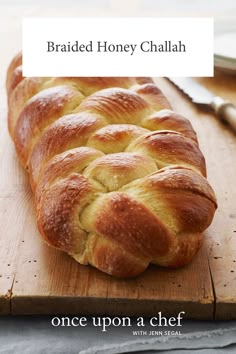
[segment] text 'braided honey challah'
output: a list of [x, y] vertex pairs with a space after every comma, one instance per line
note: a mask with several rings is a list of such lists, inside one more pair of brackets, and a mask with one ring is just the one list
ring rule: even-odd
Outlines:
[[20, 54], [12, 62], [8, 70], [7, 85], [9, 108], [9, 131], [14, 141], [17, 153], [23, 166], [29, 171], [32, 188], [35, 193], [35, 201], [38, 226], [41, 234], [48, 244], [66, 252], [82, 264], [90, 264], [106, 273], [122, 277], [129, 277], [137, 275], [144, 271], [150, 263], [168, 267], [178, 267], [189, 263], [202, 244], [202, 233], [210, 224], [217, 206], [214, 193], [207, 181], [204, 157], [199, 149], [196, 135], [189, 121], [183, 117], [173, 112], [167, 100], [150, 78], [22, 78]]

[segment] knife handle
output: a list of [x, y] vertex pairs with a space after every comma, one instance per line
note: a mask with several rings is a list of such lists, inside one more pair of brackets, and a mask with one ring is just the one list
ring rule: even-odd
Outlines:
[[232, 129], [233, 129], [234, 133], [236, 133], [236, 106], [235, 106], [231, 103], [223, 100], [222, 98], [218, 97], [214, 97], [213, 101], [212, 101], [211, 105], [218, 117], [229, 124]]

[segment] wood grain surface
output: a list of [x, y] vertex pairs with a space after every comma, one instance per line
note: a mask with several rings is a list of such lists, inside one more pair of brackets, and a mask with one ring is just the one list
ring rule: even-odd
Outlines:
[[[91, 267], [81, 266], [68, 256], [45, 245], [40, 236], [36, 226], [32, 194], [28, 182], [28, 177], [19, 164], [7, 131], [7, 108], [4, 84], [7, 67], [13, 55], [21, 48], [20, 31], [20, 21], [17, 9], [5, 8], [4, 12], [0, 11], [0, 20], [3, 25], [0, 29], [1, 40], [7, 34], [8, 44], [0, 40], [1, 63], [0, 80], [0, 197], [0, 314], [43, 314], [56, 313], [73, 314], [154, 315], [160, 311], [167, 315], [174, 315], [181, 311], [185, 311], [188, 318], [216, 319], [225, 319], [236, 318], [236, 187], [235, 183], [236, 169], [236, 138], [230, 130], [216, 119], [211, 113], [201, 111], [193, 105], [180, 92], [164, 79], [156, 79], [157, 83], [168, 97], [176, 111], [186, 116], [192, 123], [198, 134], [200, 145], [207, 162], [208, 178], [216, 193], [219, 206], [212, 225], [205, 233], [205, 242], [197, 256], [191, 264], [179, 270], [168, 270], [152, 266], [142, 275], [135, 279], [121, 280], [110, 277]], [[216, 71], [214, 78], [197, 79], [217, 94], [236, 103], [236, 78]], [[30, 15], [38, 15], [38, 7], [21, 9], [21, 16]]]

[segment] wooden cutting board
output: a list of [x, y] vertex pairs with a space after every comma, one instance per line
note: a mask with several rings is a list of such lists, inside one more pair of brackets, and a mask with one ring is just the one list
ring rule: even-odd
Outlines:
[[[28, 177], [17, 161], [13, 145], [7, 133], [6, 120], [7, 113], [6, 106], [2, 112], [1, 128], [0, 193], [0, 222], [1, 228], [0, 267], [0, 314], [50, 314], [54, 313], [75, 314], [146, 315], [155, 315], [160, 311], [164, 314], [173, 316], [181, 311], [185, 311], [185, 317], [202, 319], [219, 318], [236, 318], [236, 241], [236, 189], [234, 184], [236, 173], [236, 137], [225, 127], [216, 121], [212, 114], [199, 112], [186, 98], [164, 79], [155, 80], [169, 98], [175, 110], [183, 114], [190, 119], [198, 134], [201, 148], [207, 160], [208, 178], [216, 192], [219, 205], [213, 224], [205, 233], [205, 243], [195, 259], [190, 265], [178, 270], [168, 270], [152, 266], [143, 274], [135, 279], [127, 280], [116, 279], [88, 266], [81, 266], [65, 254], [50, 248], [43, 242], [36, 227], [32, 194], [28, 184]], [[227, 92], [222, 91], [222, 96], [235, 98], [236, 94], [231, 92], [229, 86], [233, 79], [219, 75], [215, 79], [201, 80], [207, 85], [216, 90], [226, 81]]]

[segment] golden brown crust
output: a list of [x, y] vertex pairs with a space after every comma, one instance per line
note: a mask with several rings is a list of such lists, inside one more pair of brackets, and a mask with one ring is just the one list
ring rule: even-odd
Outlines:
[[[86, 242], [86, 237], [87, 233], [81, 228], [78, 216], [82, 209], [93, 197], [94, 193], [99, 192], [89, 182], [87, 179], [80, 174], [71, 174], [70, 176], [55, 183], [50, 189], [46, 190], [37, 207], [38, 225], [42, 235], [48, 243], [67, 252], [83, 252]], [[48, 206], [45, 209], [44, 205]]]
[[[131, 253], [136, 256], [145, 257], [150, 259], [154, 259], [167, 253], [170, 246], [172, 244], [174, 235], [169, 231], [157, 216], [153, 215], [147, 207], [139, 203], [122, 192], [113, 192], [106, 195], [103, 201], [99, 203], [100, 209], [96, 211], [94, 217], [95, 221], [93, 226], [96, 233], [114, 241], [123, 247], [123, 249]], [[105, 217], [109, 214], [109, 218]]]
[[104, 127], [95, 131], [89, 138], [87, 144], [89, 146], [94, 147], [99, 150], [107, 154], [119, 152], [124, 151], [132, 141], [143, 135], [148, 133], [150, 131], [143, 128], [135, 125], [127, 124], [113, 124], [111, 125], [107, 125]]
[[[68, 150], [63, 153], [56, 155], [49, 161], [45, 168], [40, 175], [36, 191], [36, 204], [40, 202], [41, 197], [44, 193], [45, 189], [48, 189], [54, 183], [59, 179], [66, 178], [72, 173], [80, 173], [94, 160], [102, 156], [103, 156], [102, 152], [91, 148], [82, 147]], [[36, 186], [31, 179], [32, 186], [35, 190]]]
[[141, 202], [149, 206], [149, 209], [158, 214], [162, 221], [169, 226], [170, 229], [178, 235], [188, 233], [199, 233], [208, 227], [213, 217], [217, 205], [216, 204], [214, 193], [206, 179], [191, 169], [184, 168], [179, 166], [174, 166], [170, 168], [165, 168], [146, 176], [140, 180], [134, 181], [122, 188], [127, 194], [135, 198]]
[[17, 84], [13, 90], [9, 92], [8, 99], [8, 125], [10, 134], [13, 139], [14, 137], [14, 133], [16, 124], [20, 114], [28, 100], [40, 91], [46, 79], [42, 78], [25, 78]]
[[172, 131], [157, 131], [142, 136], [134, 141], [128, 146], [127, 151], [136, 152], [153, 158], [156, 162], [159, 168], [171, 165], [179, 165], [183, 166], [190, 167], [198, 171], [204, 176], [206, 176], [205, 160], [202, 154], [197, 145], [188, 138], [176, 132]]
[[159, 111], [154, 113], [149, 116], [144, 118], [142, 121], [142, 125], [143, 127], [153, 131], [160, 130], [169, 130], [178, 132], [191, 139], [197, 144], [198, 144], [196, 134], [191, 124], [187, 119], [180, 115], [168, 109], [163, 109]]
[[203, 238], [202, 232], [210, 225], [217, 207], [215, 195], [206, 178], [205, 160], [199, 148], [196, 134], [187, 119], [172, 111], [169, 103], [166, 98], [150, 78], [23, 78], [21, 71], [21, 55], [14, 59], [9, 68], [6, 83], [8, 94], [9, 111], [8, 120], [10, 133], [14, 141], [17, 153], [23, 165], [29, 171], [32, 188], [35, 193], [36, 214], [40, 232], [47, 243], [68, 253], [82, 264], [90, 264], [109, 274], [121, 277], [129, 277], [138, 275], [146, 269], [150, 263], [168, 267], [180, 267], [190, 262], [202, 244]]
[[143, 156], [139, 154], [124, 152], [122, 153], [109, 154], [92, 161], [91, 164], [83, 171], [83, 175], [89, 179], [101, 184], [108, 191], [113, 191], [118, 190], [125, 185], [134, 180], [142, 178], [151, 173], [155, 171], [157, 167], [155, 161], [147, 156]]
[[82, 146], [86, 146], [89, 137], [92, 133], [105, 125], [105, 121], [101, 117], [87, 113], [77, 113], [64, 116], [50, 125], [48, 129], [45, 129], [41, 137], [34, 146], [30, 155], [28, 165], [32, 183], [35, 185], [42, 170], [49, 160], [55, 156], [67, 150]]
[[[88, 238], [86, 259], [89, 263], [108, 274], [119, 277], [120, 277], [122, 273], [122, 277], [133, 277], [138, 275], [144, 271], [148, 267], [149, 263], [148, 259], [137, 257], [136, 258], [133, 254], [126, 251], [112, 240], [96, 235], [92, 235]], [[73, 254], [74, 258], [80, 261], [77, 256], [78, 255]]]
[[14, 134], [14, 140], [18, 154], [23, 165], [26, 167], [31, 150], [45, 128], [66, 112], [71, 113], [79, 104], [82, 100], [82, 95], [77, 91], [67, 86], [58, 86], [42, 91], [30, 99], [21, 113], [17, 121]]
[[203, 242], [203, 234], [198, 234], [194, 233], [196, 234], [183, 234], [178, 240], [178, 244], [174, 247], [172, 248], [172, 252], [169, 253], [168, 256], [166, 254], [164, 257], [160, 257], [155, 261], [153, 263], [158, 265], [171, 267], [172, 268], [178, 268], [183, 266], [189, 263], [198, 251], [200, 248]]
[[136, 93], [146, 101], [150, 104], [149, 105], [153, 107], [153, 110], [158, 111], [162, 109], [163, 108], [167, 108], [171, 109], [171, 105], [163, 94], [161, 90], [153, 83], [147, 83], [142, 85], [138, 85], [136, 89], [135, 90]]
[[[9, 66], [6, 79], [6, 87], [7, 93], [9, 96], [14, 89], [19, 83], [23, 78], [22, 77], [22, 69], [21, 71], [22, 65], [22, 57], [21, 53], [18, 53], [13, 59], [10, 65]], [[19, 73], [21, 73], [21, 80], [19, 77]], [[16, 80], [16, 77], [18, 77], [18, 80]]]
[[119, 88], [111, 88], [99, 91], [89, 96], [81, 103], [80, 107], [80, 111], [86, 111], [95, 113], [101, 115], [107, 119], [108, 123], [113, 124], [136, 124], [138, 125], [142, 117], [150, 112], [154, 111], [154, 108], [151, 106], [140, 96], [131, 90]]

